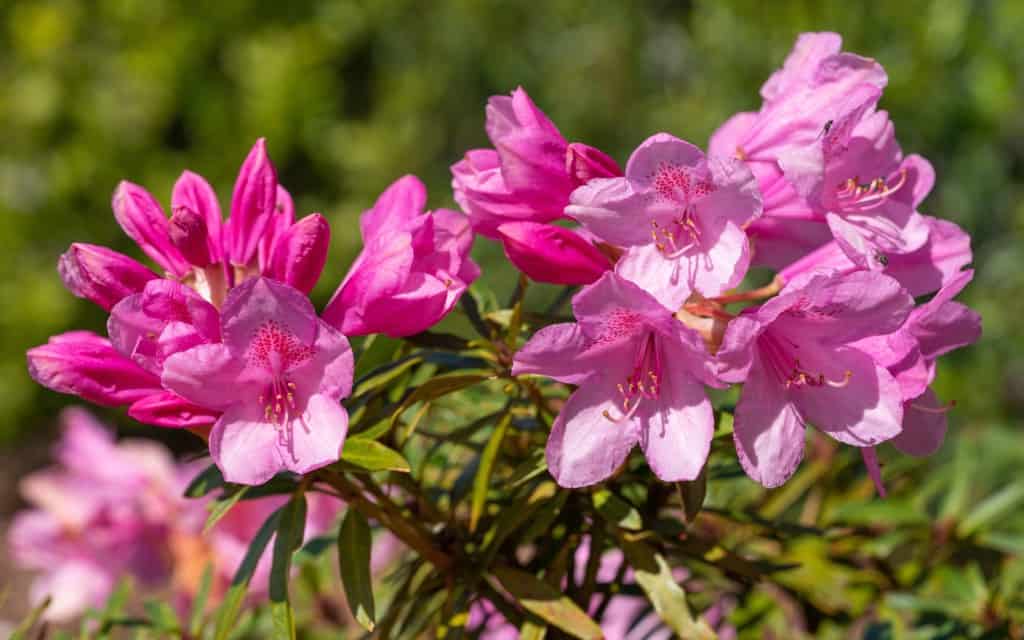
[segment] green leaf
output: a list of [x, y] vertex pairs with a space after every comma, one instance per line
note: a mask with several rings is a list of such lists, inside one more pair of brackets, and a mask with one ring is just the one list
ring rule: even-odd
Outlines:
[[601, 628], [567, 596], [558, 589], [544, 582], [533, 575], [511, 567], [498, 567], [493, 570], [493, 574], [508, 593], [525, 609], [550, 624], [581, 640], [587, 640], [604, 638]]
[[421, 401], [435, 399], [474, 385], [491, 378], [492, 376], [481, 374], [449, 374], [436, 376], [415, 389], [405, 398], [391, 417], [391, 426], [393, 427], [400, 417], [408, 408]]
[[636, 531], [641, 529], [643, 524], [641, 515], [632, 505], [607, 489], [598, 489], [591, 496], [594, 507], [603, 518], [609, 522], [627, 530]]
[[215, 464], [211, 464], [194, 478], [185, 490], [184, 495], [191, 498], [199, 498], [207, 495], [214, 490], [223, 487], [225, 482], [220, 470]]
[[474, 478], [471, 499], [471, 508], [469, 526], [470, 532], [475, 532], [477, 524], [485, 506], [490, 480], [494, 465], [506, 432], [511, 422], [512, 417], [510, 413], [506, 413], [498, 423], [481, 455], [476, 474]]
[[237, 570], [219, 609], [214, 636], [214, 640], [225, 640], [234, 628], [234, 624], [242, 605], [251, 579], [267, 545], [277, 529], [283, 512], [287, 504], [273, 512], [263, 524], [250, 544], [241, 564]]
[[218, 500], [210, 505], [210, 513], [204, 525], [202, 535], [206, 537], [212, 529], [228, 512], [238, 501], [242, 499], [249, 490], [249, 486], [243, 486], [226, 497]]
[[172, 633], [180, 633], [180, 624], [176, 612], [168, 603], [154, 600], [144, 602], [143, 607], [149, 619], [152, 626], [161, 631]]
[[189, 634], [194, 637], [199, 637], [202, 629], [203, 620], [213, 580], [213, 572], [214, 568], [212, 562], [207, 564], [202, 574], [196, 595], [192, 603], [192, 611], [189, 623]]
[[424, 362], [421, 355], [412, 355], [382, 365], [369, 372], [366, 376], [356, 381], [350, 397], [356, 398], [383, 387], [410, 369]]
[[692, 524], [702, 509], [706, 497], [708, 465], [706, 461], [697, 478], [691, 481], [685, 481], [677, 483], [677, 487], [683, 507], [685, 519], [688, 524]]
[[982, 501], [961, 521], [957, 528], [957, 532], [960, 537], [967, 537], [994, 521], [1001, 518], [1014, 509], [1024, 500], [1024, 483], [1017, 483], [1006, 487]]
[[547, 632], [547, 625], [539, 624], [531, 619], [526, 619], [520, 628], [519, 640], [544, 640]]
[[370, 566], [372, 542], [371, 531], [365, 516], [354, 508], [349, 508], [342, 523], [337, 542], [340, 571], [349, 608], [358, 623], [370, 632], [374, 631], [376, 619]]
[[545, 453], [543, 448], [538, 448], [531, 451], [527, 459], [518, 465], [513, 471], [507, 483], [508, 488], [514, 488], [530, 480], [547, 471], [547, 463]]
[[695, 640], [712, 640], [717, 637], [710, 627], [702, 620], [695, 621], [690, 612], [683, 589], [679, 586], [664, 558], [644, 543], [632, 541], [623, 541], [622, 548], [629, 563], [634, 569], [636, 581], [646, 594], [658, 615], [679, 637]]
[[305, 496], [298, 492], [284, 507], [279, 522], [273, 548], [271, 570], [269, 578], [269, 590], [270, 608], [274, 631], [272, 637], [278, 640], [295, 640], [296, 636], [294, 613], [289, 599], [288, 586], [290, 575], [292, 555], [301, 545], [304, 535], [307, 507]]
[[399, 453], [377, 441], [355, 436], [346, 440], [343, 447], [341, 458], [342, 465], [336, 465], [344, 469], [353, 467], [358, 471], [394, 471], [406, 473], [410, 472], [411, 468], [407, 460]]
[[316, 559], [329, 549], [334, 547], [336, 538], [332, 535], [322, 535], [313, 538], [304, 544], [293, 556], [293, 563], [298, 564], [306, 563]]

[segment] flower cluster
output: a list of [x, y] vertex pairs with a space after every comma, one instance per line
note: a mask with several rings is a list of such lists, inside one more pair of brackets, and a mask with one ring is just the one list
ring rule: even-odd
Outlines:
[[[576, 322], [542, 328], [515, 357], [514, 373], [540, 374], [578, 387], [557, 417], [547, 447], [548, 467], [562, 486], [585, 486], [609, 478], [639, 443], [655, 475], [666, 481], [695, 480], [704, 465], [715, 426], [704, 388], [743, 384], [735, 415], [734, 438], [739, 459], [749, 476], [772, 488], [792, 475], [802, 457], [807, 424], [861, 450], [880, 492], [884, 492], [873, 447], [890, 439], [903, 452], [923, 456], [940, 446], [948, 411], [929, 389], [938, 356], [975, 341], [980, 334], [980, 316], [951, 299], [972, 279], [970, 238], [953, 223], [924, 216], [917, 209], [934, 184], [934, 172], [925, 158], [903, 155], [887, 113], [876, 108], [888, 78], [878, 62], [842, 51], [839, 35], [827, 33], [802, 34], [784, 65], [763, 85], [761, 110], [732, 116], [712, 137], [708, 153], [665, 132], [649, 137], [630, 155], [624, 175], [608, 177], [592, 170], [570, 194], [561, 214], [579, 223], [595, 246], [616, 257], [614, 267], [578, 293], [573, 301]], [[547, 189], [546, 203], [564, 203], [563, 173], [551, 163], [553, 126], [537, 115], [488, 129], [499, 151], [494, 157], [506, 184], [526, 166], [546, 174], [532, 183]], [[466, 160], [453, 168], [463, 205], [476, 226], [491, 227], [497, 215], [516, 220], [527, 209], [545, 221], [552, 217], [509, 188], [504, 209], [484, 208], [485, 198], [464, 186]], [[516, 245], [532, 249], [534, 259], [517, 258], [516, 264], [545, 262], [550, 272], [522, 269], [532, 278], [551, 282], [582, 259], [538, 231]], [[742, 293], [731, 293], [753, 264], [773, 268], [778, 274], [769, 285]], [[502, 152], [504, 142], [495, 129], [514, 142], [515, 153]], [[914, 297], [936, 293], [930, 300], [916, 307]], [[728, 305], [753, 302], [735, 314]], [[518, 91], [513, 104], [527, 101]]]
[[60, 258], [59, 271], [69, 291], [108, 310], [107, 337], [84, 331], [67, 332], [28, 352], [29, 372], [40, 384], [106, 406], [128, 406], [128, 415], [141, 422], [166, 427], [193, 428], [209, 438], [211, 453], [229, 481], [258, 485], [280, 471], [306, 472], [338, 460], [346, 432], [347, 414], [338, 402], [351, 391], [353, 358], [346, 337], [378, 332], [402, 337], [423, 331], [446, 315], [480, 271], [468, 257], [473, 238], [464, 216], [453, 211], [424, 212], [425, 188], [412, 176], [397, 181], [361, 219], [365, 247], [320, 319], [308, 297], [325, 268], [331, 228], [318, 212], [296, 221], [292, 197], [279, 184], [264, 141], [259, 139], [243, 164], [233, 190], [229, 217], [223, 221], [215, 192], [202, 177], [186, 170], [173, 187], [170, 219], [155, 198], [141, 187], [124, 181], [113, 194], [113, 214], [126, 233], [161, 270], [160, 275], [128, 256], [100, 246], [76, 243]]
[[[287, 500], [287, 496], [268, 496], [240, 502], [204, 536], [208, 499], [187, 499], [183, 491], [204, 462], [175, 463], [169, 452], [155, 442], [131, 439], [115, 443], [112, 434], [83, 409], [70, 408], [62, 415], [63, 433], [54, 453], [59, 465], [24, 477], [19, 489], [31, 508], [17, 514], [8, 535], [12, 558], [21, 566], [41, 572], [31, 586], [30, 600], [40, 603], [47, 594], [53, 598], [44, 615], [57, 622], [73, 619], [90, 607], [101, 607], [122, 575], [132, 575], [143, 588], [155, 591], [168, 591], [182, 608], [195, 596], [206, 567], [212, 567], [212, 596], [217, 600], [227, 588], [251, 540], [266, 518]], [[310, 494], [305, 537], [312, 538], [326, 531], [343, 505], [339, 500], [322, 494]], [[250, 592], [252, 599], [264, 598], [271, 564], [269, 549], [259, 562]]]

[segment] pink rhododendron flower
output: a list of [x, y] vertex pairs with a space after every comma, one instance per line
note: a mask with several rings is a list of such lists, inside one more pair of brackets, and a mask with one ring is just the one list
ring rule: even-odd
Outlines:
[[572, 189], [592, 178], [622, 175], [618, 165], [609, 157], [595, 148], [577, 143], [570, 145], [547, 116], [538, 108], [522, 88], [518, 88], [509, 96], [494, 96], [488, 101], [486, 131], [496, 150], [482, 149], [469, 151], [463, 160], [451, 167], [456, 201], [469, 217], [474, 231], [498, 240], [497, 227], [503, 223], [515, 221], [549, 222], [562, 217]]
[[353, 357], [346, 337], [318, 318], [308, 298], [296, 289], [266, 278], [255, 278], [231, 290], [221, 312], [221, 342], [199, 345], [172, 355], [163, 362], [162, 385], [199, 406], [223, 412], [210, 433], [210, 453], [228, 481], [246, 484], [261, 484], [280, 471], [307, 472], [338, 460], [347, 429], [348, 415], [338, 402], [352, 389]]
[[748, 242], [743, 227], [761, 213], [761, 201], [753, 175], [742, 163], [734, 159], [707, 158], [697, 147], [662, 132], [649, 138], [630, 156], [625, 177], [593, 180], [572, 193], [572, 203], [565, 211], [596, 236], [611, 244], [628, 248], [616, 267], [617, 272], [649, 291], [667, 307], [676, 309], [694, 290], [709, 298], [739, 284], [746, 272], [750, 258]]
[[85, 411], [71, 408], [63, 413], [64, 434], [55, 452], [61, 466], [33, 473], [23, 480], [19, 489], [32, 508], [17, 514], [8, 535], [12, 558], [22, 567], [41, 572], [29, 591], [32, 602], [39, 602], [49, 595], [54, 599], [43, 615], [53, 621], [69, 621], [91, 606], [102, 606], [122, 573], [131, 573], [145, 584], [156, 584], [167, 572], [166, 558], [157, 547], [166, 532], [165, 525], [179, 494], [173, 461], [162, 447], [145, 441], [129, 441], [119, 444]]
[[719, 353], [723, 379], [745, 383], [735, 413], [734, 439], [741, 464], [749, 476], [768, 487], [780, 486], [795, 470], [803, 454], [805, 425], [811, 424], [842, 443], [865, 448], [899, 435], [904, 414], [899, 384], [886, 368], [854, 343], [868, 337], [891, 333], [903, 325], [914, 302], [895, 280], [876, 272], [863, 271], [845, 275], [828, 272], [813, 272], [792, 280], [779, 295], [756, 308], [751, 308], [729, 323]]
[[323, 318], [349, 336], [383, 333], [395, 337], [408, 336], [425, 330], [436, 323], [452, 309], [467, 287], [479, 274], [479, 268], [469, 257], [473, 239], [466, 216], [444, 209], [424, 213], [427, 189], [417, 177], [409, 175], [397, 180], [378, 199], [374, 206], [363, 214], [360, 221], [364, 248], [324, 311]]
[[58, 267], [61, 277], [67, 289], [78, 297], [90, 300], [108, 311], [123, 298], [141, 291], [146, 283], [159, 277], [153, 272], [130, 257], [100, 246], [75, 242], [59, 260]]
[[667, 481], [695, 479], [706, 461], [714, 428], [711, 406], [705, 394], [703, 384], [717, 385], [708, 353], [698, 334], [676, 321], [671, 312], [644, 290], [610, 271], [574, 297], [573, 306], [577, 322], [552, 325], [540, 330], [515, 356], [513, 374], [541, 374], [578, 387], [557, 417], [546, 447], [549, 469], [559, 484], [569, 488], [590, 485], [608, 478], [623, 462], [634, 445], [640, 444], [656, 476]]
[[506, 256], [520, 271], [535, 281], [569, 285], [591, 284], [612, 267], [611, 261], [578, 231], [549, 224], [524, 221], [505, 223], [499, 226], [497, 230], [502, 239]]

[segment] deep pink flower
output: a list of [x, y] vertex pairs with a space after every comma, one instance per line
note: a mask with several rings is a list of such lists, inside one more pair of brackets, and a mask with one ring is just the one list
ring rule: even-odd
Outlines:
[[667, 481], [695, 479], [706, 461], [714, 428], [712, 410], [702, 385], [717, 385], [708, 353], [699, 335], [675, 320], [674, 315], [647, 292], [610, 271], [576, 295], [572, 304], [578, 322], [552, 325], [541, 330], [515, 355], [513, 374], [535, 373], [578, 386], [554, 423], [547, 447], [548, 467], [559, 484], [566, 487], [586, 486], [606, 479], [621, 465], [632, 448], [639, 443], [657, 477]]
[[522, 88], [518, 88], [509, 96], [494, 96], [488, 101], [486, 129], [495, 150], [481, 149], [468, 151], [464, 159], [451, 167], [455, 199], [470, 218], [475, 233], [498, 239], [497, 227], [506, 222], [518, 221], [549, 222], [564, 216], [563, 211], [574, 188], [593, 178], [621, 175], [621, 171], [613, 159], [594, 147], [576, 143], [570, 145], [547, 116], [538, 108]]
[[806, 424], [811, 424], [842, 443], [865, 448], [899, 435], [904, 414], [899, 384], [884, 366], [854, 344], [860, 339], [894, 332], [904, 324], [914, 302], [895, 280], [876, 272], [862, 271], [846, 275], [817, 271], [793, 279], [777, 297], [729, 322], [718, 356], [723, 379], [745, 383], [735, 413], [734, 438], [739, 458], [748, 475], [768, 488], [781, 485], [795, 470], [802, 457]]
[[435, 324], [452, 309], [469, 284], [479, 275], [479, 268], [469, 257], [473, 238], [467, 218], [457, 212], [442, 209], [425, 213], [426, 189], [416, 176], [405, 176], [394, 183], [380, 196], [374, 206], [363, 214], [360, 221], [364, 248], [324, 311], [323, 318], [349, 336], [383, 333], [395, 337], [408, 336], [425, 330]]
[[276, 233], [271, 256], [264, 269], [264, 275], [289, 284], [307, 294], [311, 292], [319, 278], [326, 263], [330, 237], [330, 228], [325, 218], [318, 213], [314, 213], [288, 226]]
[[221, 312], [221, 343], [203, 344], [170, 356], [163, 364], [162, 385], [201, 407], [223, 412], [210, 435], [210, 452], [227, 480], [245, 484], [261, 484], [280, 471], [307, 472], [338, 460], [347, 429], [347, 414], [338, 402], [351, 390], [353, 367], [352, 352], [345, 337], [317, 317], [309, 299], [296, 289], [266, 278], [255, 278], [231, 290]]
[[524, 221], [504, 223], [498, 227], [497, 231], [501, 237], [507, 257], [519, 270], [535, 281], [558, 284], [579, 285], [592, 283], [612, 267], [611, 261], [578, 231], [549, 224]]
[[[973, 259], [970, 243], [970, 236], [954, 223], [922, 215], [929, 228], [928, 239], [921, 248], [906, 254], [894, 254], [886, 258], [883, 272], [899, 281], [912, 296], [921, 296], [934, 292], [957, 276]], [[778, 275], [783, 283], [788, 283], [798, 276], [815, 270], [828, 269], [848, 273], [862, 269], [847, 256], [837, 241], [831, 241], [812, 251], [781, 270]]]
[[952, 279], [930, 300], [914, 309], [903, 326], [891, 334], [867, 338], [854, 345], [885, 366], [898, 382], [904, 404], [903, 431], [891, 441], [901, 451], [910, 455], [927, 456], [935, 452], [942, 443], [946, 429], [946, 408], [941, 404], [929, 386], [934, 381], [937, 359], [944, 354], [977, 341], [981, 334], [981, 317], [966, 306], [951, 300], [973, 279], [973, 270], [967, 270]]
[[617, 272], [653, 294], [665, 306], [676, 309], [694, 290], [709, 298], [739, 284], [746, 272], [750, 257], [748, 242], [743, 227], [761, 213], [761, 201], [753, 175], [742, 163], [734, 159], [706, 158], [698, 147], [661, 132], [649, 138], [631, 155], [624, 177], [593, 180], [574, 191], [566, 212], [596, 236], [610, 244], [629, 248], [616, 267]]

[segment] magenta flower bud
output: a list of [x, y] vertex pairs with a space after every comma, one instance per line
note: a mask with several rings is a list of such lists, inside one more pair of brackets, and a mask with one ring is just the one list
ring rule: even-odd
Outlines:
[[48, 343], [31, 349], [27, 353], [29, 373], [36, 382], [55, 391], [76, 395], [93, 403], [105, 406], [117, 406], [133, 403], [162, 388], [159, 379], [116, 351], [107, 339], [86, 331], [75, 331], [52, 337]]
[[257, 141], [243, 164], [236, 182], [232, 197], [230, 217], [228, 221], [226, 247], [232, 263], [239, 266], [248, 265], [256, 256], [258, 246], [273, 213], [277, 198], [277, 178], [276, 171], [267, 154], [265, 139], [261, 138]]
[[271, 258], [264, 275], [286, 283], [307, 294], [312, 291], [323, 270], [326, 261], [330, 238], [330, 228], [325, 218], [318, 213], [314, 213], [293, 224], [278, 237]]
[[175, 184], [172, 193], [171, 204], [172, 212], [176, 212], [181, 207], [187, 208], [199, 214], [205, 221], [209, 259], [213, 263], [222, 262], [224, 257], [223, 238], [223, 223], [221, 211], [215, 192], [206, 180], [200, 176], [190, 171], [185, 171]]
[[172, 428], [188, 428], [212, 425], [221, 414], [217, 411], [213, 411], [194, 405], [175, 393], [167, 391], [162, 391], [147, 396], [137, 401], [130, 406], [128, 412], [130, 417], [140, 422], [156, 426]]
[[77, 297], [90, 300], [108, 311], [122, 299], [142, 290], [147, 282], [160, 276], [128, 256], [101, 246], [75, 242], [59, 259], [58, 270], [67, 289]]
[[566, 170], [575, 186], [580, 186], [595, 178], [610, 178], [622, 176], [623, 172], [614, 159], [598, 149], [582, 143], [570, 143], [566, 153]]
[[268, 225], [261, 238], [258, 249], [258, 263], [262, 271], [268, 267], [274, 247], [278, 238], [295, 223], [295, 212], [293, 199], [287, 190], [278, 184], [276, 202], [274, 212]]
[[214, 261], [210, 253], [208, 228], [203, 216], [189, 207], [181, 206], [173, 210], [169, 225], [169, 235], [172, 242], [189, 262], [198, 267], [206, 267]]
[[498, 231], [502, 238], [507, 257], [521, 271], [535, 281], [557, 284], [582, 285], [596, 281], [606, 271], [612, 268], [610, 261], [593, 245], [573, 230], [546, 224], [531, 222], [512, 222], [499, 226]]
[[115, 191], [112, 202], [112, 206], [115, 217], [126, 234], [140, 246], [144, 253], [167, 271], [177, 276], [183, 276], [191, 270], [189, 263], [170, 240], [168, 221], [160, 205], [149, 192], [140, 186], [123, 180]]

